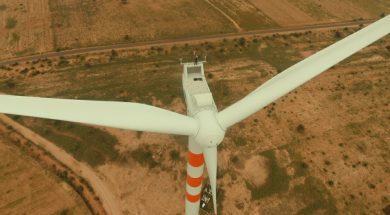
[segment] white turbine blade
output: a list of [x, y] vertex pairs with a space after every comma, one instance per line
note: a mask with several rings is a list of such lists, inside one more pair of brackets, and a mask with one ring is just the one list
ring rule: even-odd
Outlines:
[[212, 193], [214, 209], [215, 214], [217, 214], [217, 210], [216, 193], [217, 183], [216, 185], [217, 179], [217, 147], [213, 147], [211, 148], [204, 148], [203, 151], [205, 161], [209, 177]]
[[184, 135], [192, 135], [196, 134], [198, 127], [198, 123], [195, 119], [173, 112], [159, 108], [143, 104], [124, 102], [75, 100], [32, 97], [0, 95], [0, 113], [19, 115], [59, 120], [97, 125], [125, 129]]
[[351, 35], [296, 64], [277, 75], [262, 85], [247, 96], [225, 109], [218, 113], [217, 118], [221, 125], [226, 128], [246, 118], [272, 102], [325, 71], [336, 64], [363, 48], [369, 45], [384, 36], [390, 33], [390, 14], [384, 18]]

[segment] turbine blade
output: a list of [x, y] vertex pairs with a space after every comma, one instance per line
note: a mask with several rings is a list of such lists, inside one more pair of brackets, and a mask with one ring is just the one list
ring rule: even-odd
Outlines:
[[203, 151], [204, 156], [207, 169], [209, 177], [212, 192], [214, 211], [216, 215], [217, 213], [217, 204], [216, 200], [217, 176], [217, 147], [214, 147], [210, 148], [204, 148]]
[[98, 101], [75, 100], [32, 97], [0, 95], [0, 113], [19, 115], [66, 121], [82, 123], [125, 129], [183, 135], [192, 135], [196, 134], [198, 127], [198, 122], [193, 118], [152, 106], [143, 104], [126, 102]]
[[390, 33], [390, 14], [380, 20], [322, 50], [289, 68], [274, 77], [262, 85], [247, 96], [218, 113], [217, 118], [221, 125], [226, 128], [248, 117], [259, 110], [313, 78], [320, 74], [341, 61], [358, 51]]

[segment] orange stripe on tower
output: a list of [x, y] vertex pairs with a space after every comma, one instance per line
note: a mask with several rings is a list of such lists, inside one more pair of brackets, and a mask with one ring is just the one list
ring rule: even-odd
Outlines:
[[193, 203], [197, 202], [198, 200], [199, 202], [200, 197], [200, 193], [196, 195], [192, 195], [187, 192], [186, 191], [186, 196], [187, 200]]
[[199, 154], [195, 154], [190, 151], [188, 153], [188, 160], [190, 165], [194, 167], [198, 167], [204, 164], [204, 160], [203, 153]]
[[203, 176], [201, 176], [197, 178], [192, 178], [191, 176], [187, 175], [187, 181], [188, 185], [190, 185], [192, 187], [196, 187], [200, 186], [202, 182]]

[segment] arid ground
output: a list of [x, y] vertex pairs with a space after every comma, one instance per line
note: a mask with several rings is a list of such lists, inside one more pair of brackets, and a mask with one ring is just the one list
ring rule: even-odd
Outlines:
[[[240, 123], [230, 128], [224, 141], [219, 147], [218, 196], [218, 207], [221, 214], [384, 214], [383, 209], [390, 206], [390, 118], [389, 113], [390, 91], [390, 38], [387, 36]], [[184, 114], [186, 110], [182, 93], [180, 58], [191, 59], [194, 50], [207, 55], [206, 75], [219, 111], [238, 100], [275, 75], [302, 59], [358, 30], [358, 28], [341, 28], [337, 30], [312, 31], [266, 36], [251, 36], [235, 39], [222, 39], [217, 41], [153, 47], [146, 49], [117, 50], [18, 63], [0, 67], [0, 92], [9, 94], [79, 99], [109, 100], [139, 102], [166, 108]], [[146, 40], [153, 40], [288, 26], [359, 19], [378, 19], [383, 13], [388, 14], [390, 10], [389, 2], [382, 0], [367, 6], [364, 1], [307, 1], [265, 1], [259, 0], [209, 1], [171, 1], [165, 7], [166, 1], [135, 1], [135, 3], [103, 0], [77, 2], [73, 0], [41, 2], [43, 6], [39, 7], [48, 18], [36, 22], [41, 25], [48, 20], [49, 32], [42, 46], [12, 45], [4, 37], [20, 32], [28, 32], [19, 20], [14, 27], [0, 32], [0, 59], [50, 50]], [[186, 137], [137, 132], [25, 117], [12, 118], [61, 147], [76, 159], [89, 165], [102, 177], [117, 198], [124, 214], [183, 214], [187, 141]], [[25, 19], [14, 8], [29, 5], [26, 1], [5, 1], [5, 10], [0, 6], [0, 18], [14, 17], [18, 20]], [[65, 199], [72, 195], [61, 190], [60, 180], [49, 173], [39, 177], [56, 182]], [[69, 206], [60, 205], [55, 209], [86, 207], [69, 200]], [[188, 5], [199, 10], [193, 21]], [[33, 37], [33, 33], [27, 37], [20, 36], [19, 43]], [[122, 17], [129, 15], [132, 10], [131, 24]], [[0, 198], [0, 211], [8, 202]], [[16, 213], [27, 206], [14, 205]], [[109, 19], [101, 19], [102, 14], [108, 14]], [[0, 163], [9, 162], [1, 156]], [[30, 51], [15, 54], [30, 47]], [[9, 142], [7, 147], [17, 152]], [[54, 194], [48, 192], [42, 199]], [[151, 21], [157, 23], [146, 28]], [[22, 173], [14, 173], [19, 177], [24, 177]], [[11, 52], [3, 52], [5, 46]], [[20, 161], [24, 166], [30, 164]]]
[[54, 177], [48, 172], [37, 164], [34, 159], [30, 158], [26, 153], [20, 152], [18, 148], [13, 145], [13, 135], [7, 137], [1, 134], [0, 139], [0, 210], [0, 214], [34, 214], [38, 215], [45, 214], [90, 214], [89, 210], [86, 206], [83, 201], [73, 189], [66, 183]]
[[312, 0], [299, 1], [279, 0], [270, 1], [264, 0], [235, 0], [231, 1], [201, 0], [192, 1], [188, 0], [173, 0], [169, 1], [157, 0], [86, 0], [82, 1], [70, 0], [2, 0], [0, 4], [0, 59], [67, 49], [109, 44], [180, 38], [231, 32], [291, 26], [299, 26], [320, 23], [358, 20], [363, 19], [376, 19], [382, 15], [390, 13], [390, 2], [386, 0], [377, 0], [373, 3], [362, 0], [345, 0], [341, 1], [331, 0], [324, 1]]
[[[229, 129], [226, 139], [220, 147], [219, 164], [220, 209], [223, 214], [257, 213], [264, 214], [309, 214], [326, 213], [355, 214], [362, 211], [368, 214], [379, 214], [389, 203], [389, 118], [388, 114], [390, 39], [384, 39], [367, 48], [241, 123]], [[209, 62], [206, 66], [207, 78], [220, 110], [245, 95], [278, 72], [358, 29], [342, 29], [337, 31], [311, 32], [295, 34], [225, 40], [219, 42], [167, 47], [155, 47], [145, 50], [116, 51], [105, 53], [24, 63], [8, 67], [2, 71], [0, 90], [11, 94], [86, 99], [132, 101], [152, 104], [185, 114], [181, 88], [181, 69], [178, 63], [179, 56], [190, 56], [192, 50], [209, 53]], [[165, 214], [183, 213], [185, 173], [186, 138], [182, 137], [127, 131], [46, 120], [19, 117], [15, 119], [56, 143], [80, 160], [90, 164], [109, 181], [113, 191], [121, 200], [121, 207], [125, 214], [148, 214], [161, 212]]]

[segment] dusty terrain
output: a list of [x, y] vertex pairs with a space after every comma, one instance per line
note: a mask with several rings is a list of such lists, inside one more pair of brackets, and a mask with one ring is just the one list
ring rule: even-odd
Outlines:
[[278, 0], [274, 1], [258, 0], [236, 0], [232, 1], [200, 0], [195, 1], [185, 0], [173, 0], [169, 1], [157, 0], [136, 1], [120, 0], [87, 0], [83, 1], [71, 0], [15, 0], [17, 1], [3, 0], [0, 4], [0, 59], [4, 59], [52, 51], [102, 45], [166, 39], [171, 39], [224, 33], [243, 32], [251, 30], [283, 27], [290, 26], [304, 26], [310, 24], [368, 19], [378, 19], [381, 15], [390, 13], [390, 3], [386, 0], [378, 0], [373, 3], [362, 0], [345, 0], [341, 1], [331, 0], [326, 1], [310, 0]]
[[0, 58], [8, 58], [14, 56], [28, 55], [34, 53], [46, 52], [46, 51], [54, 49], [53, 38], [53, 33], [51, 27], [51, 17], [47, 0], [2, 0], [0, 3]]
[[375, 3], [360, 0], [356, 1], [352, 0], [345, 0], [341, 1], [331, 0], [324, 1], [312, 0], [276, 0], [272, 1], [262, 0], [232, 0], [234, 1], [223, 0], [219, 1], [215, 0], [209, 0], [212, 2], [227, 14], [244, 30], [248, 30], [281, 26], [306, 25], [316, 23], [364, 19], [377, 18], [383, 13], [388, 15], [390, 8], [390, 3], [385, 0], [375, 1]]
[[0, 214], [34, 214], [38, 215], [45, 214], [71, 214], [78, 215], [90, 214], [89, 210], [77, 193], [67, 184], [44, 169], [36, 162], [31, 158], [14, 146], [11, 140], [2, 134], [0, 134]]
[[33, 157], [38, 161], [40, 165], [45, 167], [47, 171], [58, 176], [62, 180], [72, 186], [72, 189], [76, 190], [80, 196], [89, 207], [93, 214], [107, 214], [118, 215], [122, 213], [117, 203], [118, 201], [115, 197], [109, 190], [106, 183], [100, 179], [99, 175], [88, 166], [83, 163], [78, 161], [62, 149], [38, 134], [23, 126], [5, 115], [0, 115], [0, 125], [7, 128], [5, 129], [0, 127], [0, 132], [4, 133], [3, 136], [12, 136], [13, 144], [17, 145], [20, 150], [28, 151], [27, 155]]
[[[349, 59], [229, 130], [227, 137], [220, 147], [219, 162], [220, 209], [223, 214], [314, 214], [355, 214], [359, 212], [378, 215], [389, 203], [390, 176], [389, 161], [389, 119], [388, 113], [390, 80], [389, 75], [390, 41], [388, 37]], [[88, 99], [132, 101], [158, 105], [181, 113], [185, 112], [181, 89], [181, 71], [177, 59], [190, 53], [195, 49], [210, 53], [207, 68], [208, 81], [220, 110], [245, 95], [278, 72], [352, 32], [357, 29], [343, 29], [338, 31], [314, 32], [220, 41], [190, 45], [155, 47], [144, 50], [132, 50], [77, 56], [67, 59], [55, 59], [22, 63], [0, 71], [0, 91], [13, 94]], [[62, 147], [77, 158], [90, 164], [113, 185], [113, 192], [119, 199], [124, 214], [152, 214], [160, 211], [164, 214], [183, 214], [184, 197], [186, 138], [180, 137], [84, 126], [27, 118], [16, 119]], [[105, 158], [102, 163], [88, 157], [89, 151]], [[89, 143], [95, 145], [91, 150], [82, 146]], [[262, 177], [254, 179], [256, 174]]]

